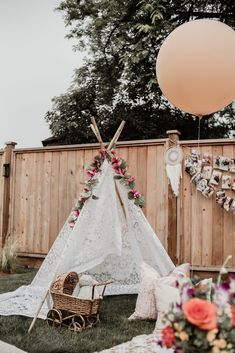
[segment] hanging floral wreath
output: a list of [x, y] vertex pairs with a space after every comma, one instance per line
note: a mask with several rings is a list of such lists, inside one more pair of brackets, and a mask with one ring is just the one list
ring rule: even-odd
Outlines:
[[79, 198], [77, 205], [73, 209], [68, 221], [71, 228], [73, 228], [86, 201], [90, 198], [96, 200], [99, 198], [93, 194], [94, 187], [99, 183], [97, 175], [101, 170], [101, 168], [105, 160], [112, 164], [113, 169], [115, 173], [114, 179], [119, 180], [121, 184], [125, 185], [128, 191], [128, 199], [133, 200], [135, 205], [141, 208], [144, 206], [144, 197], [135, 188], [135, 178], [128, 173], [127, 168], [127, 162], [121, 158], [116, 156], [116, 152], [113, 148], [110, 152], [105, 149], [100, 149], [98, 153], [99, 154], [94, 157], [93, 161], [87, 170], [88, 179], [85, 184], [86, 185], [83, 190]]

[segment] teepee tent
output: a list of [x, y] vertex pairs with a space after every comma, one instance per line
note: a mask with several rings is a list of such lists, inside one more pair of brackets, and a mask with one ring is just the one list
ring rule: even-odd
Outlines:
[[142, 197], [133, 187], [134, 180], [127, 172], [125, 162], [117, 156], [112, 148], [119, 136], [124, 125], [122, 123], [107, 149], [105, 149], [96, 124], [93, 118], [92, 129], [95, 133], [101, 145], [101, 150], [94, 160], [92, 166], [88, 173], [90, 177], [76, 206], [72, 211], [31, 284], [27, 286], [23, 286], [14, 291], [0, 295], [0, 315], [22, 315], [33, 317], [39, 302], [44, 303], [37, 317], [45, 318], [50, 306], [50, 300], [42, 301], [50, 286], [58, 274], [71, 271], [90, 274], [99, 281], [103, 280], [112, 279], [113, 283], [107, 287], [107, 293], [112, 295], [117, 294], [137, 293], [140, 280], [140, 266], [143, 260], [156, 269], [163, 275], [168, 274], [175, 267], [141, 210], [142, 202]]

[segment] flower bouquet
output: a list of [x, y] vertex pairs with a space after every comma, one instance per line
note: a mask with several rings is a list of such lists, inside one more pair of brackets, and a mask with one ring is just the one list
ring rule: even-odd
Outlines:
[[[230, 276], [226, 282], [220, 284], [220, 280], [210, 288], [204, 285], [195, 286], [189, 281], [179, 285], [181, 302], [178, 304], [172, 304], [171, 309], [164, 316], [164, 322], [165, 326], [161, 333], [161, 340], [157, 343], [164, 347], [169, 348], [173, 348], [175, 353], [235, 353], [235, 276]], [[208, 292], [210, 295], [211, 301], [208, 300]]]

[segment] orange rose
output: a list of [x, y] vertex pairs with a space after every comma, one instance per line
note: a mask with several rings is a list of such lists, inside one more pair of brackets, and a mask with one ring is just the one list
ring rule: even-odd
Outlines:
[[203, 330], [212, 330], [216, 328], [217, 326], [217, 321], [216, 308], [215, 304], [208, 302], [208, 301], [197, 298], [193, 298], [183, 304], [183, 311], [187, 320], [191, 323]]
[[233, 306], [232, 308], [231, 306], [232, 320], [233, 325], [235, 328], [235, 306]]

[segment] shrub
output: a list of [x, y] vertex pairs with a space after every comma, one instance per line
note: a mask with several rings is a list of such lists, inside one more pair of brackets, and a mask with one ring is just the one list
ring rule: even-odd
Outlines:
[[0, 250], [0, 270], [4, 272], [12, 272], [15, 268], [17, 261], [17, 247], [18, 243], [16, 240], [12, 240], [10, 236], [7, 237], [4, 247], [1, 249]]

